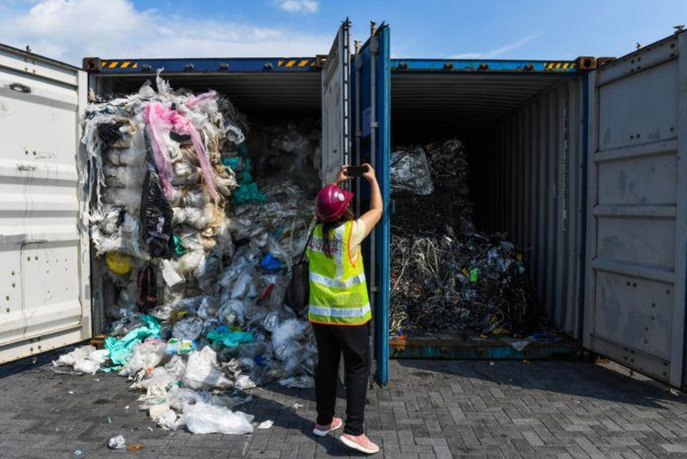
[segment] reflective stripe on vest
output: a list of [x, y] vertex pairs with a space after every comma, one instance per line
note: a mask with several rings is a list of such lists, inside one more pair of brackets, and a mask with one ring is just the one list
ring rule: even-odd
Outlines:
[[362, 324], [370, 320], [371, 315], [362, 257], [358, 254], [355, 265], [351, 261], [349, 250], [349, 244], [354, 222], [350, 221], [331, 231], [329, 255], [325, 254], [322, 224], [318, 224], [314, 230], [312, 239], [307, 252], [310, 265], [310, 297], [308, 318], [313, 322], [328, 324], [353, 325]]
[[337, 318], [352, 317], [358, 316], [362, 317], [371, 312], [371, 309], [369, 303], [359, 308], [352, 308], [348, 307], [338, 308], [334, 307], [310, 305], [309, 308], [310, 313], [315, 315], [337, 317]]
[[356, 285], [360, 284], [366, 281], [364, 273], [356, 276], [345, 281], [341, 281], [334, 279], [329, 278], [316, 273], [310, 272], [310, 280], [314, 282], [322, 284], [327, 286], [336, 288], [343, 289]]

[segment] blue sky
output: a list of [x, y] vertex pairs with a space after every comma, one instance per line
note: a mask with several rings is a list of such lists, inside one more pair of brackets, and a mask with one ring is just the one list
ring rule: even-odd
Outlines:
[[32, 51], [79, 65], [83, 56], [121, 57], [290, 56], [325, 53], [341, 20], [347, 16], [352, 19], [354, 37], [364, 40], [369, 32], [369, 20], [386, 21], [392, 27], [392, 54], [396, 57], [551, 59], [572, 59], [580, 55], [619, 56], [635, 49], [637, 43], [648, 44], [672, 33], [674, 25], [687, 23], [687, 0], [662, 0], [658, 2], [646, 0], [509, 0], [476, 1], [422, 0], [351, 0], [347, 1], [315, 0], [213, 0], [209, 1], [111, 0], [0, 0], [0, 42], [20, 47], [30, 44]]

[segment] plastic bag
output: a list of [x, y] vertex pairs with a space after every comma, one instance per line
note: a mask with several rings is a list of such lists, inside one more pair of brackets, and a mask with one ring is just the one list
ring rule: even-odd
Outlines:
[[182, 256], [179, 261], [179, 267], [181, 272], [186, 274], [190, 274], [195, 272], [199, 269], [205, 258], [205, 255], [202, 250], [197, 250], [195, 251], [189, 252]]
[[253, 432], [253, 427], [251, 423], [254, 417], [241, 412], [233, 412], [227, 408], [209, 405], [204, 403], [198, 403], [186, 407], [182, 416], [183, 421], [190, 432], [196, 434], [222, 433], [223, 434], [245, 434]]
[[289, 319], [276, 326], [272, 335], [272, 342], [275, 355], [280, 359], [284, 359], [288, 357], [289, 351], [293, 349], [294, 344], [298, 345], [297, 341], [301, 337], [308, 327], [308, 322], [297, 320], [299, 319]]
[[100, 368], [102, 364], [106, 362], [109, 357], [109, 351], [105, 350], [97, 350], [93, 345], [87, 345], [76, 349], [69, 353], [61, 355], [57, 361], [53, 361], [53, 366], [69, 366], [73, 367], [74, 371], [78, 373], [89, 374], [95, 374]]
[[258, 296], [258, 291], [257, 289], [255, 271], [251, 269], [240, 274], [235, 283], [232, 290], [232, 299], [254, 298]]
[[186, 387], [197, 390], [201, 390], [213, 388], [224, 388], [233, 386], [231, 381], [226, 378], [219, 367], [215, 351], [206, 346], [199, 352], [190, 353], [182, 381]]
[[175, 263], [169, 260], [162, 260], [162, 276], [166, 283], [169, 287], [173, 287], [178, 284], [182, 283], [186, 280], [175, 270]]
[[87, 345], [78, 348], [66, 354], [60, 355], [57, 361], [52, 362], [54, 366], [73, 366], [79, 361], [88, 358], [92, 353], [96, 351], [95, 347], [91, 345]]
[[133, 352], [133, 348], [149, 337], [160, 338], [161, 334], [161, 328], [159, 322], [153, 317], [146, 315], [141, 316], [146, 326], [135, 328], [122, 338], [118, 340], [114, 337], [110, 336], [105, 339], [104, 346], [109, 352], [110, 358], [115, 366], [125, 365], [130, 359]]
[[178, 417], [174, 410], [170, 409], [164, 412], [157, 417], [158, 418], [153, 420], [164, 430], [172, 430], [177, 428], [177, 421]]
[[89, 359], [77, 360], [74, 366], [74, 371], [85, 374], [95, 374], [99, 370], [100, 366], [98, 363]]
[[241, 375], [237, 377], [234, 385], [236, 389], [241, 390], [246, 390], [251, 389], [257, 387], [255, 382], [247, 375]]
[[124, 254], [117, 252], [109, 252], [106, 256], [106, 262], [109, 269], [113, 272], [117, 274], [122, 275], [128, 274], [131, 270], [131, 261], [130, 257]]
[[192, 341], [197, 339], [203, 331], [204, 325], [203, 320], [198, 317], [192, 317], [183, 318], [174, 324], [173, 331], [172, 333], [175, 338]]
[[220, 343], [227, 347], [233, 347], [253, 341], [253, 333], [249, 332], [235, 331], [231, 331], [225, 324], [210, 331], [206, 336], [208, 340], [214, 343]]
[[423, 148], [417, 148], [413, 150], [392, 152], [390, 165], [391, 187], [392, 192], [403, 191], [408, 191], [420, 195], [431, 195], [434, 191], [429, 165]]
[[217, 317], [223, 324], [232, 325], [236, 322], [239, 324], [243, 324], [245, 320], [245, 316], [247, 312], [247, 306], [245, 302], [241, 300], [234, 300], [232, 299], [223, 304], [217, 312]]
[[304, 375], [303, 376], [293, 377], [286, 378], [279, 381], [280, 385], [285, 387], [307, 389], [315, 387], [315, 382], [313, 377]]
[[165, 359], [167, 343], [159, 341], [147, 341], [134, 347], [132, 355], [121, 374], [124, 375], [132, 375], [143, 369], [150, 372], [161, 363]]
[[112, 437], [108, 442], [108, 448], [113, 449], [122, 449], [126, 447], [126, 445], [125, 438], [121, 435], [117, 435], [119, 436]]
[[194, 341], [186, 339], [171, 338], [167, 344], [166, 352], [169, 354], [174, 354], [183, 355], [188, 354], [196, 350], [196, 345]]
[[154, 170], [148, 170], [144, 183], [141, 200], [141, 212], [140, 219], [142, 223], [141, 228], [141, 238], [151, 257], [158, 257], [166, 259], [171, 259], [174, 255], [174, 242], [172, 236], [172, 229], [171, 225], [174, 214], [162, 190], [159, 177]]

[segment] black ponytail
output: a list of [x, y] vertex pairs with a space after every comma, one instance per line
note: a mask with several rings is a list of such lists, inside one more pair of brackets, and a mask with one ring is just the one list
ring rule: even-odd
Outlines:
[[324, 252], [327, 257], [332, 258], [331, 245], [331, 235], [332, 231], [348, 221], [356, 219], [353, 212], [350, 207], [347, 207], [343, 215], [339, 219], [332, 221], [323, 222], [318, 220], [318, 224], [321, 224], [323, 227], [323, 246]]

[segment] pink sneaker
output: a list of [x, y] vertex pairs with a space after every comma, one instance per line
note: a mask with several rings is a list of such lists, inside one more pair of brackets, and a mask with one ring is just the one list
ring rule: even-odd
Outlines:
[[342, 418], [334, 417], [329, 425], [322, 425], [316, 424], [314, 429], [313, 434], [319, 437], [324, 437], [329, 433], [342, 427], [343, 423]]
[[348, 447], [367, 454], [374, 454], [380, 451], [377, 445], [370, 441], [368, 437], [364, 434], [357, 436], [353, 436], [345, 433], [340, 436], [341, 442]]

